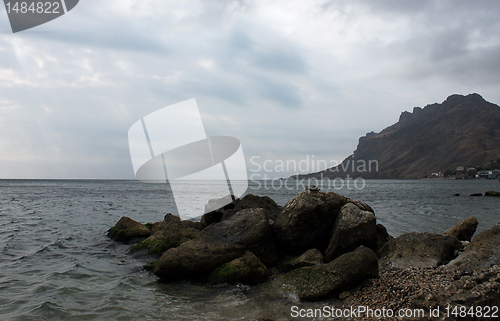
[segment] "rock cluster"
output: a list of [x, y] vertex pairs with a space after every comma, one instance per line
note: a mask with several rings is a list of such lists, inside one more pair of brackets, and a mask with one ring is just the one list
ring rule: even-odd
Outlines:
[[[162, 222], [152, 224], [150, 233], [132, 249], [136, 251], [146, 249], [152, 254], [157, 254], [160, 258], [149, 267], [164, 281], [173, 281], [184, 279], [206, 280], [209, 284], [224, 283], [237, 283], [254, 284], [267, 281], [272, 286], [287, 284], [295, 289], [299, 297], [305, 300], [317, 300], [350, 288], [365, 279], [378, 276], [378, 259], [376, 253], [390, 238], [383, 226], [377, 224], [373, 209], [368, 205], [331, 192], [325, 193], [314, 187], [308, 187], [282, 207], [266, 196], [247, 195], [241, 199], [230, 199], [228, 204], [218, 209], [218, 200], [211, 200], [206, 207], [206, 213], [199, 222], [182, 221], [172, 214], [167, 214]], [[272, 278], [268, 278], [270, 268], [274, 271]], [[142, 226], [137, 221], [133, 226]]]
[[[281, 208], [272, 199], [249, 194], [241, 199], [236, 199], [223, 208], [216, 208], [216, 201], [209, 203], [202, 222], [183, 221], [171, 214], [167, 214], [162, 222], [144, 225], [124, 216], [107, 234], [113, 239], [128, 243], [139, 238], [144, 239], [134, 246], [134, 251], [145, 249], [160, 258], [149, 267], [164, 281], [176, 281], [182, 279], [195, 279], [211, 284], [238, 283], [251, 284], [263, 283], [278, 290], [285, 288], [293, 292], [302, 300], [320, 300], [337, 295], [346, 303], [361, 304], [367, 300], [373, 303], [380, 301], [395, 307], [451, 304], [500, 303], [500, 223], [473, 238], [478, 222], [475, 217], [466, 218], [442, 234], [421, 232], [411, 232], [392, 238], [383, 226], [377, 223], [373, 209], [368, 205], [331, 192], [325, 193], [312, 187], [298, 194]], [[368, 287], [370, 293], [359, 294]]]

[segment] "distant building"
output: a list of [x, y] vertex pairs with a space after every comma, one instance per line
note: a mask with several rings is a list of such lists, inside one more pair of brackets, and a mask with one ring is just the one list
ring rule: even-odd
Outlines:
[[498, 177], [495, 175], [498, 175], [493, 173], [495, 172], [491, 171], [488, 170], [478, 171], [476, 177], [479, 178], [483, 178], [490, 179]]

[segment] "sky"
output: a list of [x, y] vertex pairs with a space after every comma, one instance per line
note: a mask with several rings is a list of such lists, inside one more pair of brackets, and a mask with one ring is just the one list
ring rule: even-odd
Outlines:
[[[195, 97], [207, 135], [233, 136], [240, 140], [249, 173], [279, 177], [321, 169], [316, 167], [340, 162], [355, 150], [359, 137], [371, 131], [378, 132], [396, 122], [403, 111], [443, 101], [451, 94], [479, 93], [490, 102], [500, 104], [500, 1], [488, 1], [312, 0], [236, 1], [105, 0], [80, 0], [79, 4], [64, 16], [37, 27], [13, 34], [4, 7], [0, 11], [0, 178], [34, 178], [134, 179], [127, 135], [129, 128], [144, 116], [170, 105]], [[291, 165], [308, 160], [301, 170]], [[290, 166], [280, 167], [286, 161]]]

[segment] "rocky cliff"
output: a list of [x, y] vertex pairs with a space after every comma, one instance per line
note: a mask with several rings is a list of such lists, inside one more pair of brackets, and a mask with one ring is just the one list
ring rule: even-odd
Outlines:
[[483, 99], [479, 94], [470, 94], [466, 96], [456, 94], [449, 96], [442, 104], [434, 103], [423, 108], [417, 107], [413, 108], [413, 112], [402, 112], [398, 122], [386, 128], [379, 133], [372, 132], [360, 138], [357, 148], [352, 155], [347, 158], [338, 166], [321, 172], [299, 176], [322, 178], [344, 177], [348, 174], [352, 177], [375, 178], [420, 178], [428, 176], [433, 172], [452, 170], [459, 166], [487, 166], [493, 163], [500, 163], [500, 107]]

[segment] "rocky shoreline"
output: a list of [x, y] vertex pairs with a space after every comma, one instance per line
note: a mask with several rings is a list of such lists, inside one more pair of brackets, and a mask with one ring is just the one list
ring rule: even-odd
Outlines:
[[107, 235], [117, 241], [133, 244], [132, 252], [146, 251], [160, 258], [146, 266], [166, 283], [187, 279], [203, 282], [208, 286], [240, 283], [252, 285], [259, 284], [273, 289], [290, 291], [303, 301], [318, 301], [328, 303], [330, 299], [341, 300], [341, 307], [364, 305], [375, 308], [403, 309], [441, 307], [438, 319], [474, 319], [473, 315], [458, 318], [444, 314], [444, 306], [500, 306], [500, 223], [472, 238], [479, 222], [473, 217], [469, 217], [442, 234], [411, 232], [392, 238], [381, 224], [377, 224], [375, 213], [369, 205], [331, 192], [325, 193], [314, 187], [307, 188], [281, 207], [270, 198], [250, 194], [221, 208], [217, 204], [217, 200], [210, 201], [200, 222], [183, 221], [178, 217], [168, 213], [162, 222], [143, 224], [123, 216]]

